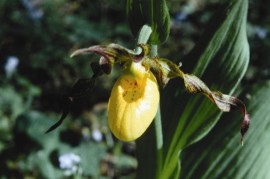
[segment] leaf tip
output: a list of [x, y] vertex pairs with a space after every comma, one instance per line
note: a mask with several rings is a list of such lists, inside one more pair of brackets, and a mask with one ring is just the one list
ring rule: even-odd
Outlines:
[[242, 120], [241, 129], [241, 144], [243, 147], [243, 142], [245, 134], [246, 134], [249, 129], [250, 125], [250, 119], [249, 114], [246, 113], [243, 122]]

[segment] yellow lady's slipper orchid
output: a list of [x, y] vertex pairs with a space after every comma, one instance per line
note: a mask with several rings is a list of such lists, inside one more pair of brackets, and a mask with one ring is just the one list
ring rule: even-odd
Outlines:
[[[220, 110], [228, 112], [234, 106], [239, 107], [244, 115], [241, 127], [241, 143], [243, 140], [244, 136], [249, 129], [250, 119], [244, 103], [235, 97], [223, 94], [217, 91], [211, 91], [204, 82], [197, 77], [196, 76], [184, 73], [178, 66], [171, 61], [160, 57], [152, 57], [148, 54], [151, 50], [149, 46], [145, 44], [139, 44], [136, 50], [130, 50], [117, 44], [111, 44], [107, 46], [99, 45], [77, 50], [70, 57], [80, 54], [96, 53], [102, 56], [101, 57], [98, 64], [92, 62], [91, 67], [94, 74], [90, 79], [81, 79], [76, 82], [72, 89], [71, 93], [67, 99], [66, 109], [69, 109], [69, 105], [71, 105], [73, 101], [85, 94], [94, 86], [96, 78], [104, 73], [109, 74], [114, 64], [121, 64], [121, 67], [124, 67], [124, 71], [115, 84], [112, 90], [108, 105], [108, 120], [109, 126], [113, 134], [119, 139], [123, 141], [130, 141], [135, 140], [143, 134], [152, 122], [157, 112], [160, 97], [158, 84], [163, 87], [164, 87], [170, 78], [182, 78], [187, 90], [192, 93], [201, 93], [208, 97]], [[50, 132], [60, 125], [68, 113], [68, 110], [64, 110], [62, 116], [59, 121], [49, 128], [46, 132]]]
[[158, 85], [156, 79], [149, 69], [146, 69], [141, 63], [137, 62], [131, 62], [123, 74], [119, 78], [115, 84], [112, 90], [108, 106], [108, 118], [109, 126], [112, 132], [115, 136], [121, 140], [126, 141], [131, 141], [136, 139], [142, 135], [146, 130], [149, 126], [153, 120], [157, 112], [159, 101], [159, 90]]

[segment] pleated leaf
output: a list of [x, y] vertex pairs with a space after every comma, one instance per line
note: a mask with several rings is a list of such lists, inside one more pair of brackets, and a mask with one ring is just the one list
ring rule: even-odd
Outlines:
[[183, 165], [181, 178], [187, 179], [192, 178], [208, 179], [209, 178], [220, 178], [229, 179], [236, 178], [255, 179], [253, 178], [263, 179], [270, 178], [270, 173], [269, 169], [270, 163], [270, 149], [268, 144], [270, 140], [269, 130], [270, 132], [270, 117], [269, 115], [270, 107], [269, 103], [270, 99], [270, 82], [269, 80], [263, 83], [255, 84], [249, 93], [251, 97], [249, 101], [247, 102], [248, 110], [252, 119], [251, 122], [252, 127], [246, 136], [248, 139], [243, 147], [239, 146], [239, 141], [238, 120], [229, 120], [238, 118], [240, 116], [235, 112], [223, 116], [216, 127], [214, 129], [205, 139], [191, 147], [186, 149], [182, 156]]
[[[182, 61], [185, 72], [192, 73], [201, 78], [211, 90], [220, 91], [226, 94], [232, 94], [235, 88], [239, 83], [247, 68], [249, 57], [249, 48], [246, 35], [246, 19], [248, 4], [248, 0], [232, 0], [226, 2], [219, 10], [207, 27], [208, 27], [203, 34], [201, 39], [194, 48]], [[183, 82], [179, 80], [170, 81], [163, 94], [161, 110], [163, 123], [164, 147], [164, 164], [162, 173], [162, 177], [167, 178], [171, 177], [175, 172], [180, 170], [178, 158], [180, 152], [186, 147], [204, 137], [213, 127], [221, 116], [221, 111], [205, 97], [199, 94], [193, 95], [186, 93], [184, 86], [179, 85]], [[230, 120], [238, 120], [240, 129], [242, 117], [236, 119], [227, 119]], [[239, 133], [239, 144], [241, 137]]]
[[149, 41], [150, 44], [154, 44], [156, 45], [162, 43], [168, 38], [170, 29], [170, 17], [168, 9], [166, 4], [166, 0], [126, 0], [126, 11], [131, 31], [136, 38], [138, 34], [143, 25], [147, 24], [147, 25], [151, 26], [152, 30], [152, 32]]

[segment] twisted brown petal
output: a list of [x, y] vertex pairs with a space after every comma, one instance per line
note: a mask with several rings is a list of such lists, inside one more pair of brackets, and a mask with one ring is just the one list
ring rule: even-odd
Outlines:
[[107, 60], [111, 64], [123, 62], [130, 60], [132, 60], [136, 56], [131, 53], [132, 51], [121, 46], [117, 44], [111, 44], [106, 46], [100, 45], [92, 46], [87, 48], [79, 49], [74, 52], [69, 56], [72, 57], [83, 54], [95, 53], [101, 56]]
[[243, 140], [245, 135], [249, 128], [250, 124], [250, 119], [248, 113], [247, 113], [245, 104], [240, 100], [235, 97], [223, 94], [220, 92], [216, 91], [212, 91], [197, 77], [193, 75], [185, 74], [184, 75], [184, 82], [186, 87], [189, 92], [194, 93], [200, 92], [207, 96], [210, 100], [216, 104], [219, 109], [225, 112], [229, 112], [230, 111], [232, 106], [239, 108], [242, 112], [244, 116], [244, 118], [241, 125], [241, 143], [243, 146]]

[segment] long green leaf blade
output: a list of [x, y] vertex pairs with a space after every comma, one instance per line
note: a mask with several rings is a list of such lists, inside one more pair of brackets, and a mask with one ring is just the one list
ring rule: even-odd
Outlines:
[[248, 103], [248, 109], [252, 118], [251, 123], [252, 127], [247, 135], [248, 139], [243, 147], [239, 146], [239, 133], [238, 129], [239, 121], [231, 121], [227, 119], [233, 119], [239, 117], [238, 113], [233, 113], [223, 116], [212, 132], [204, 139], [190, 148], [186, 149], [187, 151], [183, 153], [182, 160], [186, 161], [183, 165], [182, 178], [199, 178], [203, 179], [212, 178], [243, 178], [247, 179], [262, 178], [270, 178], [269, 165], [270, 167], [270, 155], [269, 157], [270, 150], [268, 145], [270, 138], [269, 134], [270, 122], [270, 117], [269, 115], [270, 107], [269, 103], [270, 99], [270, 80], [266, 82], [257, 84], [251, 89], [250, 93], [251, 99]]
[[[249, 57], [249, 48], [246, 33], [246, 19], [248, 4], [248, 0], [232, 0], [225, 3], [210, 23], [202, 38], [191, 52], [182, 62], [186, 67], [185, 71], [191, 71], [201, 78], [211, 89], [220, 91], [231, 94], [239, 83], [247, 68]], [[171, 106], [171, 109], [162, 111], [163, 116], [164, 136], [164, 144], [166, 156], [164, 167], [164, 172], [166, 177], [170, 176], [174, 169], [179, 164], [170, 162], [173, 158], [178, 157], [180, 151], [189, 145], [199, 140], [206, 135], [218, 120], [221, 114], [220, 110], [207, 99], [200, 95], [193, 97], [185, 93], [183, 85], [179, 88], [179, 81], [176, 80], [169, 84], [162, 100], [163, 104], [162, 109], [166, 109], [166, 106]], [[242, 120], [239, 117], [239, 122]]]
[[147, 24], [147, 25], [151, 26], [153, 32], [152, 33], [150, 38], [149, 43], [155, 45], [162, 43], [168, 38], [170, 30], [170, 17], [168, 9], [166, 4], [166, 0], [126, 0], [126, 11], [131, 29], [134, 36], [136, 37], [143, 25]]

